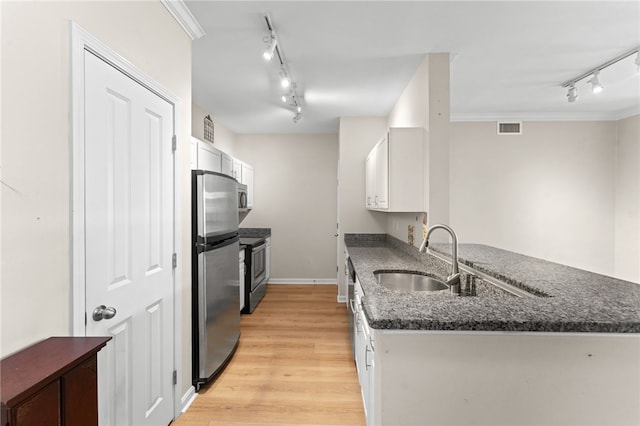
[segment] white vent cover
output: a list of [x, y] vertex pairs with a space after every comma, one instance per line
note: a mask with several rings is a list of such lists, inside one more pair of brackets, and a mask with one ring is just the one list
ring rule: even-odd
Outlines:
[[522, 134], [522, 122], [497, 122], [497, 135], [518, 135]]

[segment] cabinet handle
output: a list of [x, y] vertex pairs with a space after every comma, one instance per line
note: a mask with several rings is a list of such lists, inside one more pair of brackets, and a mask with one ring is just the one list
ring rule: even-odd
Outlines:
[[375, 204], [377, 207], [378, 203], [378, 197], [376, 194], [375, 199]]
[[365, 367], [367, 371], [370, 368], [368, 367], [373, 367], [373, 363], [370, 364], [369, 361], [368, 356], [369, 352], [373, 352], [370, 348], [368, 344], [365, 349]]

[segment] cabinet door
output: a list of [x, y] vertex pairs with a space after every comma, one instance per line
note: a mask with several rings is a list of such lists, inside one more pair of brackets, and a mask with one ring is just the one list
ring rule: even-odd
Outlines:
[[239, 160], [234, 158], [233, 161], [233, 175], [232, 175], [238, 182], [242, 182], [242, 162]]
[[242, 183], [247, 185], [247, 208], [253, 208], [254, 180], [254, 171], [253, 167], [247, 164], [243, 163], [242, 166]]
[[28, 426], [32, 425], [45, 426], [56, 426], [61, 424], [61, 398], [60, 381], [56, 380], [38, 392], [15, 409], [11, 424], [18, 426]]
[[376, 175], [376, 153], [375, 149], [370, 152], [366, 159], [365, 166], [365, 188], [366, 197], [365, 204], [367, 208], [375, 208]]
[[216, 172], [221, 172], [221, 164], [222, 152], [213, 147], [208, 144], [203, 142], [198, 142], [198, 169], [211, 171]]
[[[364, 312], [360, 308], [357, 316], [355, 325], [356, 331], [356, 337], [355, 341], [356, 351], [356, 365], [361, 391], [365, 416], [368, 420], [370, 407], [368, 403], [369, 397], [369, 375], [366, 358], [367, 356], [367, 338], [365, 326], [366, 320], [364, 316]], [[370, 424], [369, 420], [366, 424]]]
[[376, 148], [375, 169], [375, 203], [377, 208], [382, 209], [388, 209], [389, 205], [389, 141], [387, 135], [379, 142]]
[[229, 155], [225, 153], [222, 153], [221, 162], [221, 173], [222, 173], [229, 176], [234, 177], [233, 172], [233, 158]]
[[97, 356], [93, 355], [90, 359], [86, 361], [63, 376], [64, 391], [63, 395], [65, 426], [86, 426], [98, 424], [98, 404], [97, 377]]

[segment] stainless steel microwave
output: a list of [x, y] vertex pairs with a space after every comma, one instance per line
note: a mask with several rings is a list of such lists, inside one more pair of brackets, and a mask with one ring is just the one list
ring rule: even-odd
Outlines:
[[238, 191], [238, 211], [240, 212], [244, 212], [248, 211], [247, 202], [247, 186], [243, 184], [239, 184], [237, 185]]

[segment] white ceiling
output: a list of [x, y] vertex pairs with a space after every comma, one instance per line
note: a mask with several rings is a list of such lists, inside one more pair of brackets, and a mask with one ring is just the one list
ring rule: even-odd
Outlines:
[[[451, 52], [451, 120], [508, 118], [553, 120], [618, 119], [640, 112], [640, 74], [636, 72], [635, 55], [602, 71], [599, 77], [606, 90], [597, 95], [591, 94], [586, 79], [578, 85], [579, 100], [569, 104], [562, 84], [640, 45], [640, 1], [538, 1], [532, 2], [438, 1], [184, 1], [207, 35], [193, 42], [193, 101], [213, 115], [216, 120], [237, 133], [337, 133], [339, 116], [387, 116], [426, 53]], [[278, 82], [278, 65], [262, 60], [267, 30], [263, 15], [269, 13], [298, 92], [304, 99], [304, 115], [297, 124], [292, 121], [293, 113], [279, 100], [283, 92]]]

